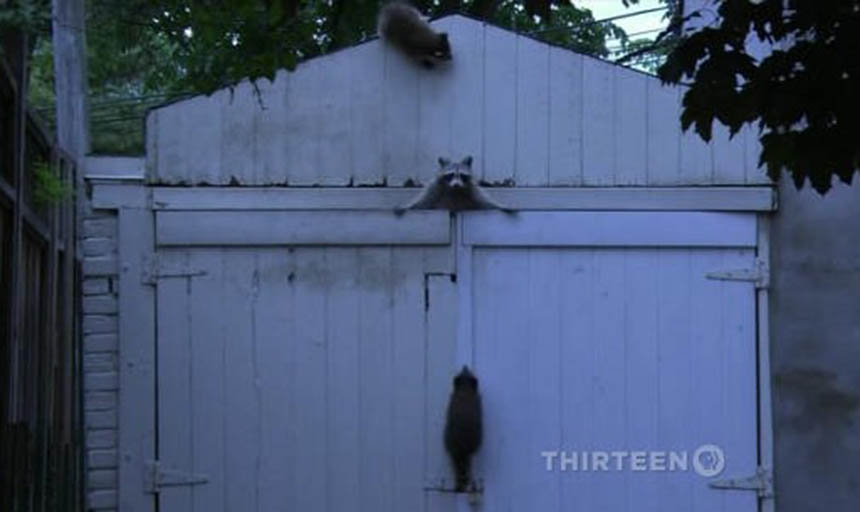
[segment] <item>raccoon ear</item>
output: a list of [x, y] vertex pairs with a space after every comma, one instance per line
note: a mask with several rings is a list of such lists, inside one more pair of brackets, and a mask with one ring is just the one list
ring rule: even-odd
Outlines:
[[442, 157], [439, 157], [438, 162], [440, 166], [441, 167], [445, 167], [449, 165], [450, 164], [450, 160], [447, 159]]
[[468, 156], [464, 158], [461, 163], [466, 166], [471, 167], [473, 159], [472, 156]]

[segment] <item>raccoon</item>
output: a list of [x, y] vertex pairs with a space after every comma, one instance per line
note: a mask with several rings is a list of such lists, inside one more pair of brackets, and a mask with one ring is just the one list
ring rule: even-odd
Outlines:
[[471, 173], [472, 156], [468, 156], [458, 163], [452, 163], [449, 159], [439, 158], [440, 170], [435, 179], [431, 182], [414, 198], [408, 202], [395, 208], [395, 212], [398, 216], [410, 209], [448, 209], [454, 211], [474, 209], [497, 209], [513, 215], [514, 210], [493, 200], [476, 182]]
[[428, 22], [423, 18], [418, 10], [405, 2], [395, 1], [382, 6], [378, 16], [377, 31], [380, 37], [422, 64], [427, 69], [433, 68], [438, 62], [451, 60], [451, 50], [447, 34], [435, 32]]
[[482, 427], [482, 410], [481, 399], [478, 389], [478, 380], [472, 373], [467, 366], [463, 366], [461, 372], [453, 379], [453, 389], [448, 407], [444, 435], [445, 446], [451, 460], [456, 477], [456, 492], [464, 492], [468, 490], [471, 479], [471, 458], [481, 445], [483, 432]]

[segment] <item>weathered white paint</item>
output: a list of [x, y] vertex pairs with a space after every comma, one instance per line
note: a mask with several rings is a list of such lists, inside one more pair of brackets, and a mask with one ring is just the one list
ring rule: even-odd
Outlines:
[[[759, 466], [769, 471], [773, 471], [775, 467], [774, 448], [773, 413], [773, 404], [771, 380], [771, 369], [770, 298], [770, 293], [767, 286], [758, 287], [756, 294], [757, 316], [758, 391], [759, 395], [758, 408], [759, 418], [758, 422], [759, 442]], [[771, 219], [761, 215], [758, 220], [758, 237], [757, 258], [766, 264], [770, 274], [771, 258]], [[760, 512], [774, 512], [776, 506], [775, 497], [771, 495], [770, 499], [761, 500]], [[767, 274], [768, 283], [771, 279], [771, 275]]]
[[747, 183], [762, 183], [766, 178], [766, 169], [763, 167], [759, 168], [760, 158], [762, 148], [760, 143], [758, 130], [749, 126], [745, 126], [742, 131], [742, 137], [745, 155], [745, 166]]
[[[260, 109], [257, 98], [253, 96], [253, 87], [248, 81], [238, 84], [233, 94], [221, 94], [221, 123], [222, 139], [220, 147], [220, 170], [216, 183], [230, 183], [237, 176], [246, 173], [249, 179], [259, 183], [262, 179], [260, 160], [257, 155], [256, 138], [256, 111]], [[200, 171], [217, 171], [217, 168]]]
[[581, 120], [583, 137], [583, 184], [606, 185], [615, 185], [614, 153], [616, 129], [614, 124], [615, 68], [612, 64], [596, 59], [584, 58], [582, 83], [583, 111]]
[[483, 120], [482, 131], [483, 135], [482, 160], [484, 164], [482, 176], [484, 180], [495, 183], [514, 178], [515, 173], [516, 139], [517, 124], [516, 111], [516, 95], [518, 80], [516, 55], [518, 37], [511, 32], [491, 26], [485, 26], [483, 30], [484, 34], [484, 61]]
[[[417, 164], [416, 159], [417, 149], [419, 144], [417, 128], [419, 123], [419, 88], [420, 76], [427, 71], [415, 65], [409, 58], [390, 46], [382, 46], [385, 58], [383, 90], [384, 102], [378, 106], [384, 110], [383, 130], [384, 140], [382, 157], [384, 178], [389, 185], [400, 186], [410, 177], [416, 177]], [[359, 125], [356, 129], [364, 129]]]
[[680, 171], [681, 130], [679, 97], [681, 89], [662, 86], [659, 81], [648, 79], [646, 83], [647, 93], [647, 125], [646, 130], [648, 143], [647, 148], [647, 183], [654, 185], [673, 185], [684, 181]]
[[[327, 344], [327, 373], [333, 377], [328, 388], [327, 412], [328, 416], [326, 434], [329, 452], [339, 454], [343, 463], [329, 462], [325, 474], [330, 483], [328, 504], [331, 510], [348, 509], [358, 502], [360, 489], [359, 450], [359, 410], [361, 393], [357, 384], [360, 378], [360, 369], [357, 363], [361, 347], [360, 339], [357, 335], [359, 322], [359, 307], [358, 280], [353, 276], [332, 281], [328, 291], [325, 313], [326, 317], [338, 319], [329, 325]], [[333, 248], [326, 249], [325, 262], [333, 275], [350, 276], [357, 266], [358, 249]], [[284, 396], [288, 393], [290, 389], [284, 388]]]
[[350, 113], [350, 146], [352, 166], [352, 177], [355, 184], [381, 184], [384, 177], [383, 166], [383, 140], [385, 121], [383, 109], [384, 99], [383, 95], [385, 56], [378, 43], [367, 43], [348, 50], [351, 54], [350, 65], [351, 106]]
[[447, 397], [455, 338], [448, 329], [451, 320], [453, 284], [448, 276], [425, 278], [425, 248], [356, 248], [330, 247], [286, 249], [210, 249], [161, 251], [162, 256], [206, 271], [202, 276], [159, 279], [158, 286], [160, 363], [159, 386], [161, 448], [160, 458], [173, 467], [208, 474], [209, 482], [201, 486], [164, 488], [160, 496], [162, 510], [270, 510], [283, 507], [304, 510], [422, 510], [425, 499], [434, 499], [423, 491], [426, 472], [448, 471], [441, 450], [442, 417]]
[[[327, 72], [321, 59], [314, 59], [305, 63], [303, 72], [291, 74], [287, 102], [287, 114], [284, 127], [275, 130], [283, 134], [283, 143], [287, 148], [287, 160], [285, 167], [287, 174], [282, 181], [295, 185], [309, 185], [318, 183], [319, 174], [329, 171], [318, 168], [318, 158], [320, 147], [320, 117], [323, 113], [320, 105], [327, 92], [320, 89], [322, 74]], [[243, 184], [248, 182], [239, 181]]]
[[550, 50], [549, 79], [549, 97], [550, 101], [549, 116], [549, 179], [548, 184], [556, 186], [581, 184], [583, 180], [582, 171], [582, 86], [583, 56], [553, 46]]
[[[486, 482], [483, 507], [494, 510], [758, 510], [755, 493], [715, 491], [695, 472], [578, 471], [547, 472], [541, 450], [695, 450], [700, 444], [715, 443], [727, 452], [726, 474], [750, 474], [755, 471], [757, 451], [755, 293], [750, 283], [707, 280], [705, 274], [712, 269], [751, 266], [756, 256], [753, 248], [624, 247], [594, 248], [587, 242], [568, 248], [568, 239], [547, 237], [539, 246], [507, 247], [472, 246], [471, 265], [458, 267], [458, 282], [472, 272], [466, 303], [471, 305], [472, 327], [457, 343], [471, 346], [484, 397], [486, 436], [478, 461], [478, 476]], [[473, 222], [495, 221], [498, 232], [505, 232], [504, 217], [473, 217], [465, 220], [467, 234]], [[534, 219], [531, 229], [539, 229], [544, 220]]]
[[713, 138], [711, 148], [713, 158], [714, 180], [718, 182], [730, 182], [739, 183], [745, 180], [745, 157], [744, 134], [740, 132], [731, 138], [729, 129], [717, 121], [713, 123]]
[[[144, 473], [146, 462], [156, 457], [156, 398], [155, 394], [156, 356], [155, 348], [156, 328], [155, 293], [151, 286], [144, 284], [141, 279], [153, 253], [154, 243], [152, 212], [144, 208], [123, 207], [119, 212], [118, 229], [118, 254], [121, 269], [119, 277], [119, 346], [118, 467], [118, 502], [121, 510], [132, 512], [153, 512], [157, 509], [154, 497], [144, 493]], [[139, 182], [135, 188], [143, 190]]]
[[139, 180], [136, 182], [116, 182], [93, 184], [91, 181], [92, 195], [91, 201], [94, 209], [144, 208], [150, 208], [150, 190], [142, 186]]
[[271, 185], [402, 185], [408, 181], [425, 182], [436, 171], [436, 157], [474, 155], [476, 174], [491, 182], [513, 181], [519, 185], [732, 185], [768, 183], [755, 164], [754, 137], [749, 130], [730, 140], [719, 126], [712, 144], [705, 144], [692, 132], [679, 137], [679, 89], [663, 88], [655, 77], [563, 50], [458, 15], [433, 22], [449, 33], [455, 58], [448, 64], [427, 71], [376, 40], [304, 62], [292, 73], [279, 73], [274, 83], [261, 81], [263, 111], [248, 82], [238, 85], [233, 94], [222, 90], [210, 97], [197, 97], [153, 110], [148, 116], [147, 151], [149, 179], [157, 183]]
[[145, 159], [140, 157], [100, 156], [90, 156], [86, 158], [84, 163], [85, 177], [90, 180], [142, 180], [145, 175]]
[[518, 37], [515, 63], [517, 71], [516, 94], [516, 143], [514, 173], [514, 182], [524, 186], [544, 185], [548, 183], [549, 161], [549, 83], [549, 46], [528, 38]]
[[627, 185], [631, 184], [642, 185], [647, 183], [647, 141], [649, 134], [647, 124], [647, 109], [648, 105], [647, 86], [648, 78], [643, 74], [628, 72], [623, 72], [615, 68], [616, 95], [614, 99], [615, 107], [613, 124], [615, 128], [614, 149], [615, 160], [614, 165], [615, 182]]
[[156, 243], [160, 246], [252, 246], [291, 245], [379, 245], [392, 244], [415, 245], [445, 245], [450, 243], [450, 226], [448, 212], [439, 210], [423, 210], [408, 213], [399, 218], [390, 212], [291, 212], [269, 211], [214, 212], [205, 211], [183, 212], [156, 212]]
[[[546, 473], [539, 452], [546, 449], [694, 449], [700, 442], [715, 442], [730, 452], [726, 474], [745, 476], [755, 470], [756, 432], [765, 437], [770, 425], [756, 425], [755, 295], [749, 283], [704, 280], [708, 271], [749, 267], [761, 240], [753, 213], [775, 209], [774, 191], [757, 169], [754, 133], [748, 129], [731, 140], [718, 129], [711, 145], [679, 130], [680, 89], [662, 87], [655, 78], [557, 48], [456, 15], [433, 23], [450, 34], [455, 60], [432, 71], [424, 70], [375, 40], [309, 61], [260, 84], [259, 102], [249, 85], [153, 110], [147, 120], [147, 178], [154, 184], [213, 184], [219, 187], [158, 187], [135, 191], [116, 183], [95, 183], [93, 205], [151, 207], [151, 236], [127, 247], [156, 246], [162, 275], [149, 302], [157, 307], [159, 458], [169, 468], [208, 475], [206, 485], [165, 488], [158, 497], [160, 510], [449, 510], [466, 507], [466, 498], [429, 489], [451, 483], [441, 438], [451, 376], [462, 362], [476, 365], [485, 395], [487, 438], [474, 470], [486, 484], [484, 509], [549, 510], [754, 510], [753, 493], [716, 491], [694, 475]], [[437, 156], [460, 157], [474, 155], [474, 174], [494, 184], [516, 184], [490, 190], [500, 200], [522, 211], [512, 218], [497, 212], [460, 213], [455, 233], [447, 211], [419, 211], [396, 217], [389, 210], [418, 191], [401, 185], [426, 183], [435, 172]], [[120, 499], [145, 511], [153, 499], [137, 492], [139, 470], [125, 469]], [[153, 369], [126, 376], [140, 395]], [[135, 262], [123, 274], [127, 287], [145, 270]], [[141, 427], [120, 440], [121, 451], [146, 433]], [[144, 356], [146, 330], [129, 338]], [[128, 411], [121, 428], [138, 417]]]
[[[183, 175], [186, 184], [217, 183], [229, 183], [238, 180], [238, 176], [252, 171], [247, 169], [231, 168], [231, 161], [224, 162], [224, 157], [229, 155], [229, 139], [246, 136], [250, 139], [253, 135], [234, 133], [225, 128], [226, 103], [238, 101], [237, 94], [231, 94], [224, 89], [207, 98], [198, 96], [183, 103], [184, 107], [180, 112], [181, 118], [171, 129], [182, 131], [178, 135], [183, 145], [175, 148], [171, 158], [187, 159], [182, 167], [171, 169], [172, 173]], [[238, 155], [233, 158], [239, 161], [252, 159], [252, 156]], [[199, 123], [200, 119], [207, 119], [206, 123]], [[181, 173], [182, 168], [187, 169], [187, 174]], [[245, 151], [251, 150], [254, 146], [248, 146]], [[252, 115], [251, 110], [246, 115]]]
[[[291, 389], [288, 393], [291, 416], [289, 423], [277, 423], [291, 431], [289, 438], [293, 443], [288, 466], [294, 486], [294, 507], [298, 510], [310, 510], [327, 507], [326, 481], [317, 475], [324, 475], [330, 455], [326, 436], [327, 388], [326, 358], [328, 350], [325, 328], [338, 320], [325, 318], [326, 279], [338, 278], [326, 275], [326, 255], [320, 250], [298, 248], [291, 257], [273, 257], [274, 266], [260, 269], [257, 255], [240, 257], [248, 268], [244, 273], [262, 285], [263, 274], [283, 271], [286, 261], [294, 275], [291, 290], [293, 296], [291, 312], [280, 311], [280, 315], [289, 316], [292, 329], [271, 338], [280, 346], [292, 352], [293, 359], [288, 380]], [[240, 496], [254, 496], [256, 479], [260, 477], [259, 462], [263, 457], [262, 448], [257, 449], [254, 466], [249, 462], [247, 489], [238, 489], [237, 504], [248, 500]], [[254, 386], [253, 392], [257, 403], [261, 403], [264, 391], [262, 382], [257, 384], [257, 361], [251, 361], [253, 373], [242, 380]], [[258, 354], [265, 339], [255, 336], [257, 325], [253, 324], [254, 331], [245, 330], [243, 334], [236, 333], [246, 338]], [[264, 416], [259, 405], [249, 403], [245, 417], [258, 417], [261, 423]], [[253, 438], [235, 448], [244, 452], [239, 457], [248, 457], [247, 447], [253, 446]], [[371, 345], [385, 344], [382, 338], [370, 335]], [[238, 276], [237, 282], [248, 280]], [[250, 393], [244, 392], [246, 400]]]
[[[194, 463], [194, 433], [192, 429], [193, 403], [192, 389], [194, 384], [188, 373], [192, 367], [193, 353], [190, 313], [191, 304], [186, 292], [188, 284], [186, 279], [162, 279], [157, 284], [156, 305], [157, 319], [156, 344], [158, 382], [157, 387], [157, 457], [160, 463], [175, 470], [190, 471], [198, 467]], [[184, 485], [165, 489], [157, 496], [159, 501], [157, 510], [192, 510], [192, 488]], [[205, 367], [200, 368], [201, 362], [194, 361], [194, 365], [201, 369], [196, 373], [205, 373]], [[187, 260], [187, 254], [180, 254], [176, 257]], [[207, 323], [194, 322], [197, 327]], [[160, 254], [159, 258], [167, 258], [167, 254]], [[208, 471], [214, 473], [215, 467]]]
[[352, 57], [349, 52], [336, 52], [327, 59], [326, 66], [318, 76], [319, 80], [317, 84], [319, 91], [326, 91], [325, 95], [320, 97], [321, 103], [317, 110], [318, 133], [316, 137], [321, 141], [317, 147], [317, 157], [316, 164], [320, 172], [315, 183], [330, 186], [348, 184], [351, 177], [349, 171], [351, 164], [350, 132], [351, 128], [349, 123], [350, 109], [350, 61]]
[[277, 181], [285, 174], [285, 167], [288, 161], [287, 146], [284, 142], [284, 134], [278, 132], [287, 110], [287, 102], [288, 73], [284, 71], [278, 71], [273, 82], [266, 79], [258, 81], [257, 85], [260, 95], [257, 101], [262, 104], [262, 108], [251, 106], [254, 114], [253, 124], [255, 133], [252, 141], [256, 167], [255, 171], [256, 181], [261, 184], [270, 185], [276, 184], [281, 185], [285, 183]]
[[[440, 86], [450, 91], [450, 108], [430, 101], [426, 108], [444, 111], [450, 116], [450, 128], [447, 135], [450, 140], [449, 154], [455, 158], [470, 154], [477, 159], [473, 164], [473, 169], [477, 176], [483, 175], [486, 155], [483, 149], [484, 145], [483, 120], [485, 91], [487, 87], [484, 66], [486, 51], [485, 35], [483, 30], [471, 30], [472, 20], [458, 16], [454, 16], [439, 20], [439, 28], [449, 32], [449, 40], [457, 52], [456, 60], [451, 60], [450, 75], [440, 74], [439, 79]], [[441, 154], [430, 153], [431, 162]], [[427, 160], [419, 158], [419, 168]], [[419, 149], [422, 145], [423, 138], [419, 138]]]
[[698, 212], [522, 212], [515, 216], [506, 215], [500, 212], [475, 212], [469, 214], [467, 223], [463, 226], [462, 243], [469, 245], [508, 246], [578, 246], [601, 247], [623, 246], [640, 247], [755, 247], [757, 242], [756, 224], [754, 216], [736, 213]]
[[[769, 187], [634, 187], [616, 188], [610, 187], [576, 188], [531, 187], [527, 188], [494, 188], [490, 190], [494, 197], [518, 210], [612, 210], [771, 211], [776, 208], [775, 191]], [[388, 210], [406, 201], [417, 193], [417, 189], [371, 188], [265, 188], [244, 187], [194, 188], [156, 187], [152, 189], [152, 205], [155, 210]], [[98, 207], [110, 208], [123, 198], [121, 186], [98, 184], [93, 186], [93, 202]], [[146, 195], [138, 194], [127, 198], [134, 201], [145, 200]]]
[[[425, 487], [451, 488], [450, 463], [444, 451], [439, 449], [444, 429], [445, 414], [451, 387], [452, 369], [457, 369], [457, 327], [459, 320], [457, 286], [448, 275], [438, 275], [427, 276], [427, 295], [430, 306], [427, 311], [426, 352], [426, 376], [428, 384], [426, 395], [426, 432], [424, 446], [426, 456], [425, 469]], [[425, 494], [424, 511], [444, 510], [453, 511], [456, 504], [456, 496], [450, 493], [429, 491]]]
[[[155, 121], [147, 125], [155, 128], [155, 133], [147, 133], [147, 138], [155, 138], [155, 146], [147, 156], [151, 163], [154, 157], [155, 167], [148, 165], [148, 172], [156, 172], [159, 181], [176, 184], [224, 183], [221, 172], [222, 140], [224, 133], [222, 126], [222, 103], [229, 100], [229, 91], [219, 91], [209, 97], [198, 96], [159, 110]], [[247, 115], [253, 115], [253, 111], [248, 111]]]
[[[176, 245], [158, 249], [157, 282], [159, 460], [169, 468], [208, 475], [207, 484], [164, 488], [159, 496], [160, 510], [395, 510], [452, 510], [468, 499], [431, 489], [452, 482], [442, 443], [442, 432], [451, 376], [462, 362], [477, 367], [485, 402], [486, 440], [474, 469], [485, 484], [484, 508], [566, 510], [575, 505], [597, 510], [653, 509], [754, 510], [752, 494], [709, 490], [704, 479], [688, 474], [545, 473], [540, 451], [548, 449], [693, 449], [702, 442], [715, 442], [728, 451], [731, 474], [746, 474], [756, 454], [755, 321], [754, 291], [749, 283], [705, 280], [706, 272], [752, 265], [757, 237], [755, 215], [693, 212], [523, 212], [514, 219], [495, 211], [460, 214], [457, 243], [452, 246], [346, 246], [334, 239], [303, 247], [228, 246], [214, 239], [199, 247]], [[169, 212], [178, 223], [191, 214], [230, 218], [243, 227], [242, 211]], [[316, 227], [331, 222], [333, 212], [294, 212]], [[344, 213], [378, 223], [377, 212]], [[346, 240], [352, 228], [338, 216]], [[127, 279], [134, 279], [140, 269], [131, 267]]]
[[694, 132], [694, 128], [692, 127], [681, 135], [680, 158], [680, 165], [679, 172], [690, 184], [701, 185], [709, 185], [717, 183], [714, 173], [712, 154], [708, 145]]

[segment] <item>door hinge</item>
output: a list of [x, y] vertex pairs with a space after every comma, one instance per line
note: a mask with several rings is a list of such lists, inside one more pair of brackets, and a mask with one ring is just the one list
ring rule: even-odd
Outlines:
[[187, 486], [198, 485], [206, 483], [209, 481], [208, 475], [191, 473], [170, 469], [164, 468], [159, 460], [150, 460], [145, 463], [144, 485], [146, 492], [153, 493], [159, 493], [163, 487]]
[[203, 276], [207, 274], [206, 270], [190, 268], [184, 263], [172, 262], [168, 263], [155, 256], [149, 258], [145, 261], [143, 271], [141, 277], [142, 284], [155, 285], [158, 279], [169, 278], [184, 277]]
[[706, 272], [706, 278], [716, 280], [747, 281], [753, 283], [757, 289], [769, 288], [769, 269], [767, 263], [763, 260], [757, 258], [752, 268], [734, 269]]
[[754, 475], [747, 477], [731, 478], [719, 480], [715, 480], [708, 482], [711, 488], [727, 490], [750, 490], [755, 491], [760, 498], [774, 498], [773, 476], [771, 470], [763, 467], [758, 467]]

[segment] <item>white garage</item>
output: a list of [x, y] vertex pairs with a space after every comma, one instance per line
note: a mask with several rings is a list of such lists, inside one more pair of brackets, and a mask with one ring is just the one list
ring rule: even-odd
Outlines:
[[[721, 132], [709, 146], [677, 127], [679, 93], [640, 73], [559, 49], [457, 15], [435, 22], [449, 33], [455, 56], [450, 68], [437, 73], [419, 69], [374, 41], [307, 62], [261, 87], [262, 111], [250, 85], [166, 106], [149, 114], [145, 174], [93, 179], [93, 208], [117, 211], [119, 245], [119, 507], [143, 511], [442, 511], [474, 506], [481, 510], [754, 511], [771, 508], [770, 397], [767, 376], [767, 214], [774, 209], [774, 192], [756, 168], [755, 138], [745, 132], [731, 140]], [[470, 495], [451, 493], [452, 480], [441, 438], [451, 378], [466, 363], [480, 378], [486, 435], [473, 472], [481, 488]], [[457, 157], [475, 155], [475, 171], [494, 195], [519, 210], [513, 217], [496, 212], [411, 211], [399, 218], [390, 211], [430, 179], [437, 156]], [[640, 467], [642, 454], [685, 464]], [[696, 449], [704, 444], [719, 447], [723, 458], [699, 458]], [[723, 465], [718, 475], [702, 477], [695, 463]], [[559, 455], [548, 470], [547, 451]]]

